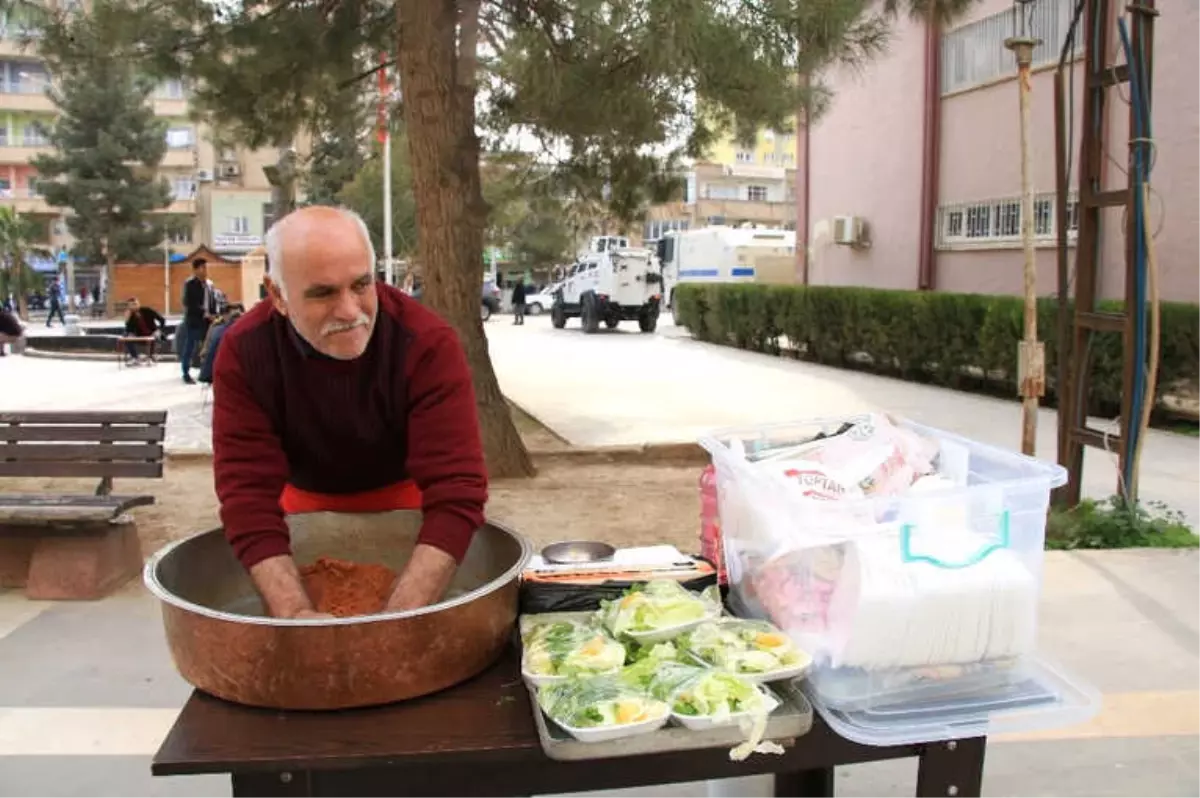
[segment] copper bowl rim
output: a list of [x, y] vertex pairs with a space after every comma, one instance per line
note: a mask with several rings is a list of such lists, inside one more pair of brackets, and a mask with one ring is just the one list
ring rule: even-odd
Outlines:
[[200, 536], [211, 534], [214, 530], [209, 530], [169, 543], [157, 551], [146, 563], [143, 570], [144, 585], [161, 601], [182, 610], [213, 619], [243, 624], [278, 627], [320, 627], [357, 625], [407, 619], [432, 614], [467, 604], [484, 597], [519, 579], [532, 555], [532, 546], [526, 538], [503, 524], [489, 521], [484, 524], [504, 533], [517, 542], [521, 550], [516, 562], [500, 576], [455, 598], [417, 609], [371, 615], [326, 619], [289, 619], [244, 615], [217, 610], [185, 600], [164, 587], [158, 578], [157, 571], [159, 564], [178, 547]]

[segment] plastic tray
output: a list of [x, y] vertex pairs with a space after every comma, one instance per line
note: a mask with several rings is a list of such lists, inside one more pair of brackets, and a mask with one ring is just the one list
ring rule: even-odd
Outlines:
[[[547, 718], [537, 705], [535, 689], [530, 688], [535, 725], [543, 750], [550, 759], [565, 761], [613, 758], [674, 751], [732, 748], [743, 742], [745, 736], [737, 726], [718, 726], [705, 730], [694, 730], [679, 726], [663, 726], [645, 733], [600, 741], [582, 742]], [[786, 747], [811, 729], [814, 709], [795, 681], [776, 686], [781, 704], [768, 718], [764, 740], [774, 741]]]
[[1096, 690], [1076, 681], [1057, 665], [1043, 658], [1031, 658], [1020, 665], [1021, 677], [994, 691], [947, 698], [943, 696], [863, 710], [841, 710], [830, 707], [822, 701], [811, 681], [804, 687], [815, 708], [835, 732], [847, 739], [861, 744], [877, 746], [905, 745], [1010, 733], [1022, 733], [1083, 723], [1092, 718], [1100, 708], [1101, 698]]
[[[590, 744], [615, 741], [654, 732], [665, 726], [670, 719], [671, 714], [668, 710], [659, 718], [636, 723], [602, 727], [579, 728], [567, 725], [551, 719], [551, 723], [565, 731], [581, 743]], [[538, 715], [546, 716], [539, 710]], [[534, 701], [536, 706], [536, 695]]]
[[[702, 731], [731, 726], [739, 726], [743, 720], [751, 720], [753, 715], [747, 712], [731, 714], [718, 719], [712, 716], [692, 716], [680, 714], [672, 711], [671, 716], [672, 721], [692, 731]], [[760, 686], [759, 688], [767, 699], [768, 705], [768, 717], [780, 707], [781, 701], [769, 690]]]
[[824, 706], [845, 711], [858, 711], [884, 707], [964, 700], [979, 696], [993, 695], [1027, 678], [1020, 664], [1022, 660], [1004, 660], [960, 666], [945, 666], [871, 672], [854, 669], [814, 668], [808, 675], [812, 690]]

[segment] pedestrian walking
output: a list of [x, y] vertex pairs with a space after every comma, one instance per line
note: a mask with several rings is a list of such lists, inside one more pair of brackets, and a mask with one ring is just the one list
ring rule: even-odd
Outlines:
[[512, 303], [514, 318], [514, 325], [523, 325], [525, 316], [526, 298], [527, 294], [525, 285], [522, 278], [517, 278], [512, 290]]
[[53, 319], [57, 315], [61, 323], [65, 326], [65, 318], [63, 310], [63, 305], [65, 301], [65, 291], [60, 279], [56, 276], [49, 289], [49, 311], [46, 324], [47, 327], [51, 327]]

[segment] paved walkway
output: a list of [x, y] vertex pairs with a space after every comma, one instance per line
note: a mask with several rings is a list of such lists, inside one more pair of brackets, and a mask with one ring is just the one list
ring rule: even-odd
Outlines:
[[[517, 328], [499, 318], [488, 326], [490, 352], [504, 393], [568, 440], [580, 446], [693, 441], [715, 429], [845, 415], [872, 410], [886, 410], [987, 443], [1019, 450], [1021, 424], [1019, 403], [696, 342], [667, 322], [655, 336], [623, 331], [586, 337], [572, 321], [565, 330], [554, 330], [543, 316]], [[1143, 499], [1161, 501], [1184, 513], [1194, 527], [1200, 526], [1200, 439], [1151, 429], [1144, 448], [1140, 489]], [[1084, 494], [1101, 499], [1117, 491], [1116, 454], [1090, 449], [1085, 453]], [[1038, 457], [1056, 461], [1056, 412], [1042, 409], [1038, 421]], [[1093, 418], [1094, 428], [1118, 430], [1112, 423]]]
[[173, 362], [130, 368], [119, 368], [115, 359], [97, 360], [69, 360], [11, 355], [0, 360], [0, 410], [168, 410], [166, 448], [171, 453], [211, 452], [210, 408], [206, 406], [203, 386], [183, 384], [178, 364]]

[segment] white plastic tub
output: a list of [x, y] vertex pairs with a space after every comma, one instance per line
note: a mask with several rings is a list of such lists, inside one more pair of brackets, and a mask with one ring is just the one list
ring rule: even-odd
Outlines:
[[[833, 434], [854, 417], [719, 431], [699, 441], [714, 460], [723, 545], [734, 614], [770, 620], [813, 656], [808, 691], [816, 706], [862, 720], [856, 713], [941, 702], [945, 711], [972, 703], [984, 718], [1002, 704], [996, 701], [1031, 669], [1046, 674], [1036, 657], [1037, 610], [1041, 587], [1045, 526], [1051, 490], [1066, 481], [1062, 467], [901, 419], [893, 421], [938, 442], [940, 467], [960, 485], [891, 497], [825, 501], [809, 498], [783, 473], [785, 466], [760, 466], [754, 459], [813, 438], [818, 432]], [[922, 596], [900, 610], [887, 602], [877, 579], [900, 579]], [[1070, 687], [1054, 694], [1087, 695], [1087, 689]], [[1064, 706], [1046, 701], [1032, 713]], [[1080, 698], [1074, 705], [1082, 713], [1089, 702]]]

